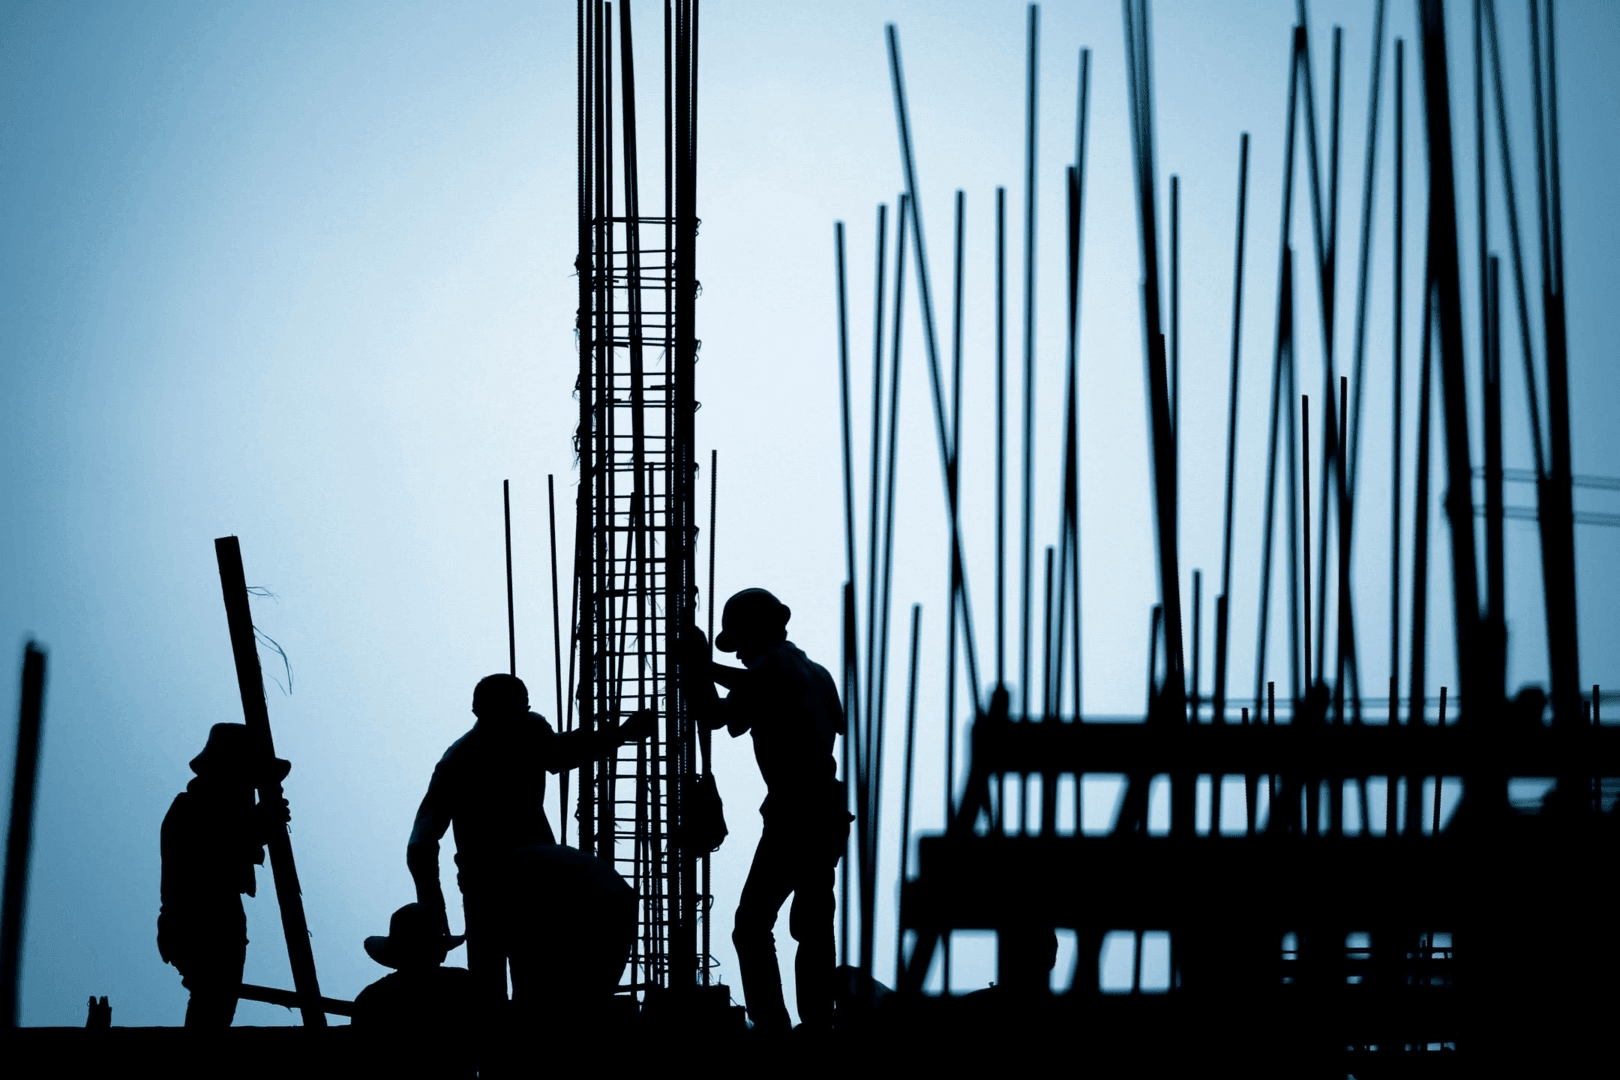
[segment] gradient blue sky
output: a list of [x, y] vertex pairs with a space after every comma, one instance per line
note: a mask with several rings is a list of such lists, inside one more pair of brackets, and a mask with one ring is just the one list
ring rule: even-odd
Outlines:
[[[0, 641], [42, 640], [52, 663], [22, 1000], [25, 1024], [81, 1024], [86, 994], [110, 994], [118, 1024], [178, 1023], [185, 993], [155, 952], [158, 823], [213, 721], [240, 719], [211, 539], [240, 534], [250, 582], [271, 588], [254, 618], [292, 657], [292, 694], [269, 688], [317, 960], [326, 993], [347, 998], [382, 973], [359, 948], [412, 893], [402, 847], [434, 760], [467, 725], [472, 683], [506, 664], [499, 481], [513, 479], [520, 674], [549, 702], [552, 673], [544, 534], [546, 473], [572, 505], [575, 24], [572, 4], [5, 3], [0, 7], [0, 507]], [[901, 185], [882, 27], [901, 26], [936, 294], [948, 287], [952, 190], [967, 191], [968, 245], [964, 499], [981, 656], [991, 656], [993, 188], [1008, 186], [1009, 260], [1020, 263], [1024, 9], [1021, 3], [749, 4], [711, 0], [702, 11], [699, 442], [720, 451], [719, 594], [765, 584], [795, 608], [794, 640], [833, 665], [843, 558], [831, 222], [848, 226], [856, 387], [868, 386], [874, 208]], [[1062, 352], [1061, 169], [1072, 158], [1077, 49], [1094, 48], [1081, 346], [1086, 710], [1121, 714], [1141, 709], [1153, 578], [1137, 277], [1119, 6], [1096, 2], [1042, 8], [1037, 544], [1055, 539]], [[1252, 134], [1232, 669], [1241, 694], [1252, 675], [1265, 400], [1274, 321], [1282, 127], [1292, 3], [1160, 3], [1153, 10], [1161, 193], [1175, 171], [1183, 187], [1183, 567], [1217, 569], [1238, 133]], [[1609, 420], [1620, 393], [1608, 350], [1619, 329], [1620, 218], [1616, 217], [1620, 22], [1606, 3], [1565, 0], [1558, 25], [1575, 471], [1620, 475]], [[903, 638], [907, 604], [925, 604], [917, 824], [937, 827], [942, 805], [944, 548], [942, 499], [915, 303], [907, 326], [893, 639]], [[1387, 679], [1391, 49], [1386, 53], [1357, 566], [1365, 686]], [[1325, 122], [1330, 26], [1345, 26], [1341, 311], [1351, 310], [1370, 52], [1371, 4], [1322, 2], [1311, 8], [1319, 108]], [[716, 756], [733, 835], [715, 859], [719, 974], [734, 984], [729, 918], [752, 850], [762, 789], [746, 742]], [[1583, 681], [1619, 685], [1614, 531], [1579, 529]], [[1470, 365], [1476, 365], [1469, 4], [1449, 9]], [[1535, 534], [1510, 524], [1511, 683], [1545, 677]], [[1414, 402], [1425, 166], [1416, 56], [1408, 53], [1408, 426]], [[1525, 9], [1500, 5], [1521, 218], [1534, 257]], [[290, 986], [268, 875], [250, 913], [249, 981]], [[1437, 533], [1430, 693], [1452, 679], [1446, 533]], [[1515, 320], [1506, 313], [1508, 465], [1529, 465]], [[1300, 273], [1301, 388], [1321, 385], [1316, 305]], [[898, 855], [898, 765], [885, 819], [884, 875], [891, 881]], [[988, 952], [968, 944], [957, 971], [962, 986], [992, 978]], [[885, 887], [877, 955], [892, 956], [893, 890]], [[1392, 3], [1387, 34], [1413, 38], [1413, 6]], [[288, 1023], [285, 1010], [244, 1003], [240, 1022]], [[1505, 259], [1500, 174], [1493, 158], [1494, 238]], [[656, 41], [657, 5], [641, 4], [638, 40]], [[0, 700], [15, 700], [18, 664], [0, 664]], [[1307, 257], [1311, 237], [1301, 201], [1292, 242]], [[643, 47], [642, 86], [656, 87], [657, 57]]]

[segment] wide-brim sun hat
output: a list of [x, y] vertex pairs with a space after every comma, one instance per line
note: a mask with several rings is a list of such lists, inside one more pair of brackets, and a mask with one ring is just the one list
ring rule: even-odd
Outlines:
[[396, 910], [390, 920], [389, 935], [367, 936], [362, 944], [368, 956], [383, 966], [397, 969], [417, 961], [430, 961], [435, 964], [441, 963], [447, 953], [465, 942], [465, 935], [452, 935], [440, 932], [437, 921], [424, 905], [412, 902]]

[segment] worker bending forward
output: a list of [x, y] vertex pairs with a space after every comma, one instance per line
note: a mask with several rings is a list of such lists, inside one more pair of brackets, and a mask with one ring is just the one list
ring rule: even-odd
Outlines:
[[648, 738], [656, 726], [652, 713], [638, 713], [622, 725], [604, 724], [559, 735], [544, 718], [529, 710], [525, 684], [513, 675], [494, 674], [479, 681], [471, 700], [476, 725], [448, 749], [436, 768], [416, 817], [407, 850], [407, 863], [415, 882], [418, 900], [435, 918], [440, 932], [447, 933], [446, 907], [439, 876], [439, 841], [453, 825], [459, 882], [463, 897], [469, 966], [476, 993], [485, 1005], [505, 1000], [508, 963], [514, 1000], [531, 1005], [566, 988], [540, 985], [547, 973], [535, 970], [537, 959], [549, 950], [536, 946], [535, 935], [577, 935], [579, 927], [533, 925], [539, 892], [533, 887], [529, 854], [557, 842], [544, 810], [545, 774], [575, 768], [611, 754], [620, 743]]
[[[835, 868], [847, 845], [850, 819], [845, 791], [835, 775], [834, 739], [845, 731], [844, 715], [832, 676], [786, 638], [790, 609], [765, 589], [747, 589], [728, 599], [714, 647], [738, 655], [743, 669], [713, 664], [702, 634], [692, 629], [684, 663], [698, 677], [688, 682], [692, 706], [707, 728], [725, 727], [734, 738], [751, 731], [756, 758], [769, 793], [761, 808], [763, 831], [737, 908], [733, 937], [748, 1012], [757, 1030], [776, 1032], [789, 1030], [772, 930], [781, 907], [791, 892], [790, 931], [798, 946], [795, 968], [798, 1010], [803, 1027], [814, 1030], [831, 1026], [835, 961]], [[724, 700], [715, 695], [714, 682], [731, 690]]]

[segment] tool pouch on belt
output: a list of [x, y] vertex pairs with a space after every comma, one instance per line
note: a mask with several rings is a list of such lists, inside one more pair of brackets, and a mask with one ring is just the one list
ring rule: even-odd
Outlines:
[[[690, 854], [704, 857], [719, 848], [729, 832], [724, 816], [723, 803], [710, 766], [710, 736], [706, 730], [698, 738], [703, 767], [685, 801], [681, 842]], [[711, 705], [716, 696], [712, 680], [704, 682]]]
[[724, 818], [723, 803], [712, 773], [701, 773], [687, 794], [681, 843], [691, 855], [703, 856], [713, 852], [721, 845], [729, 831]]

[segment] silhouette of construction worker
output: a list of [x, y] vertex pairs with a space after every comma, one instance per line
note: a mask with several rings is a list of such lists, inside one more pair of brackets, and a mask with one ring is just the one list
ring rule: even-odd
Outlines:
[[643, 739], [655, 730], [652, 712], [636, 713], [625, 724], [557, 734], [543, 717], [529, 710], [526, 685], [513, 675], [499, 674], [483, 678], [474, 689], [472, 710], [478, 720], [470, 731], [450, 746], [437, 766], [415, 819], [406, 859], [421, 903], [433, 913], [438, 928], [448, 933], [445, 903], [439, 877], [439, 841], [453, 825], [459, 884], [463, 899], [469, 966], [477, 994], [486, 1002], [505, 1001], [508, 962], [514, 999], [533, 1002], [542, 993], [532, 969], [533, 914], [523, 899], [533, 891], [524, 884], [533, 875], [519, 852], [534, 845], [556, 845], [555, 837], [544, 810], [545, 774], [571, 769], [611, 753], [621, 743]]
[[470, 1029], [474, 1007], [472, 977], [466, 968], [443, 966], [448, 952], [460, 946], [466, 938], [447, 934], [439, 925], [438, 914], [418, 902], [401, 906], [391, 917], [388, 935], [366, 937], [363, 948], [375, 962], [396, 970], [366, 987], [354, 1000], [354, 1026], [404, 1032], [419, 1031], [449, 1035], [464, 1034]]
[[[850, 821], [845, 792], [837, 778], [833, 750], [836, 736], [845, 732], [844, 715], [832, 676], [786, 639], [790, 610], [765, 589], [747, 589], [727, 600], [714, 647], [738, 655], [744, 669], [713, 664], [703, 634], [690, 630], [685, 665], [700, 674], [689, 693], [697, 716], [710, 728], [725, 727], [734, 738], [752, 731], [756, 759], [769, 792], [761, 810], [764, 829], [737, 908], [733, 936], [747, 1008], [757, 1030], [786, 1031], [789, 1026], [772, 930], [782, 905], [791, 893], [790, 931], [798, 946], [795, 967], [798, 1008], [802, 1025], [813, 1030], [830, 1026], [833, 1008], [835, 867], [846, 846]], [[729, 697], [718, 699], [712, 683], [729, 688]]]
[[248, 942], [241, 894], [256, 895], [255, 866], [264, 864], [264, 845], [272, 829], [291, 820], [286, 800], [255, 801], [256, 786], [283, 780], [291, 763], [260, 753], [245, 724], [214, 724], [202, 752], [189, 763], [196, 776], [173, 801], [161, 828], [161, 907], [158, 922], [158, 948], [164, 960], [177, 968], [190, 995], [185, 1020], [186, 1027], [229, 1027], [234, 1019]]

